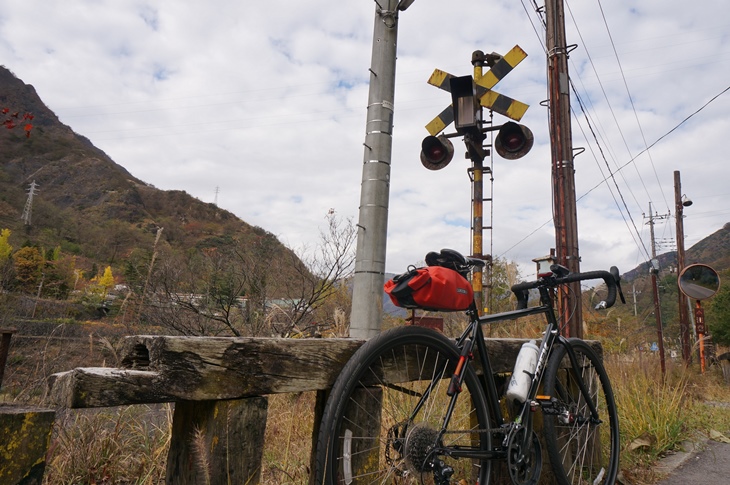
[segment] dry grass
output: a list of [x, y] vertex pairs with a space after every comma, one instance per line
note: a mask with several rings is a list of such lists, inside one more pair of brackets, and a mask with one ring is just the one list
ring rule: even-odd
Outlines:
[[723, 383], [720, 369], [715, 366], [702, 375], [697, 367], [686, 368], [681, 362], [667, 361], [666, 377], [662, 377], [659, 361], [645, 356], [641, 359], [628, 359], [624, 356], [611, 356], [606, 359], [607, 368], [613, 385], [620, 420], [621, 440], [621, 467], [632, 484], [652, 484], [659, 478], [653, 470], [653, 466], [662, 457], [673, 450], [679, 449], [683, 440], [696, 439], [698, 434], [707, 435], [713, 430], [724, 432], [730, 431], [730, 409], [707, 406], [710, 401], [730, 402], [730, 389]]
[[308, 393], [275, 395], [269, 396], [269, 407], [262, 467], [262, 483], [271, 484], [305, 484], [308, 480], [310, 469], [310, 455], [312, 444], [312, 433], [316, 393]]
[[[658, 480], [651, 468], [662, 456], [678, 448], [682, 441], [714, 430], [730, 433], [730, 408], [709, 406], [708, 402], [730, 402], [730, 388], [723, 382], [720, 369], [714, 365], [702, 376], [697, 366], [686, 369], [679, 363], [667, 360], [667, 379], [662, 379], [658, 362], [645, 354], [642, 359], [616, 355], [606, 356], [606, 363], [613, 385], [620, 417], [621, 435], [621, 466], [625, 476], [634, 484], [650, 484]], [[58, 415], [48, 459], [45, 484], [134, 484], [147, 485], [164, 483], [167, 451], [169, 446], [172, 405], [158, 406], [135, 406], [95, 410], [62, 411]], [[268, 484], [302, 484], [308, 481], [314, 416], [315, 393], [270, 395], [265, 447], [263, 451], [262, 482]], [[53, 331], [46, 340], [15, 339], [8, 366], [2, 401], [39, 403], [46, 374], [76, 366], [77, 362], [114, 363], [116, 350], [112, 340], [98, 338], [70, 347], [71, 339], [59, 337]], [[492, 329], [495, 334], [515, 330], [512, 321]], [[521, 336], [534, 336], [532, 325], [522, 325]]]
[[170, 405], [154, 406], [133, 406], [95, 410], [81, 410], [67, 411], [58, 414], [49, 451], [44, 484], [61, 485], [93, 484], [97, 485], [116, 484], [152, 485], [165, 483], [165, 465], [170, 436], [172, 413]]

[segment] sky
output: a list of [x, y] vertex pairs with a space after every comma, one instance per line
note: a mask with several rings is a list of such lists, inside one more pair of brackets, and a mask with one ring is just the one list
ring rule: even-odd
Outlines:
[[[224, 1], [66, 0], [62, 2], [0, 0], [0, 62], [36, 91], [65, 124], [87, 138], [135, 176], [162, 190], [183, 190], [204, 202], [214, 202], [248, 223], [266, 229], [294, 250], [316, 246], [331, 209], [342, 219], [357, 222], [363, 164], [368, 87], [376, 3], [369, 0], [310, 0]], [[653, 213], [658, 254], [675, 249], [674, 170], [681, 171], [682, 191], [695, 203], [683, 211], [686, 248], [730, 222], [730, 171], [724, 142], [730, 130], [730, 3], [725, 0], [703, 0], [699, 9], [677, 0], [591, 0], [566, 3], [566, 31], [571, 50], [568, 70], [577, 95], [571, 95], [573, 144], [576, 150], [575, 167], [581, 270], [605, 269], [615, 264], [624, 272], [650, 259], [649, 215]], [[544, 28], [534, 0], [416, 0], [399, 19], [386, 271], [396, 273], [422, 261], [427, 252], [447, 247], [470, 253], [471, 189], [461, 142], [454, 138], [457, 156], [440, 171], [427, 171], [418, 159], [426, 124], [451, 102], [448, 94], [426, 83], [435, 67], [458, 76], [472, 74], [471, 55], [474, 50], [504, 54], [518, 44], [529, 56], [493, 89], [531, 106], [521, 121], [535, 134], [535, 146], [524, 158], [511, 161], [493, 157], [493, 180], [484, 187], [493, 202], [485, 206], [484, 253], [518, 263], [524, 277], [534, 276], [534, 258], [546, 255], [555, 244], [552, 208]], [[495, 114], [495, 125], [508, 120]]]

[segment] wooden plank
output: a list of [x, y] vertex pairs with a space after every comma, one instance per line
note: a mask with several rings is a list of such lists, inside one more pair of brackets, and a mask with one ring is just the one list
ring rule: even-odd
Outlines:
[[176, 403], [166, 473], [166, 483], [170, 485], [183, 485], [206, 484], [210, 485], [247, 484], [255, 485], [260, 482], [261, 467], [268, 408], [267, 398], [257, 397], [239, 400], [213, 401], [183, 401]]

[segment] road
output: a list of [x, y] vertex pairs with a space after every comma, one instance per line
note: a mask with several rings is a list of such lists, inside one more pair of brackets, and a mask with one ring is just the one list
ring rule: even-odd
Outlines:
[[678, 453], [665, 459], [660, 466], [661, 470], [670, 474], [656, 485], [726, 484], [730, 482], [730, 444], [716, 441], [709, 441], [697, 445], [697, 449], [684, 453]]

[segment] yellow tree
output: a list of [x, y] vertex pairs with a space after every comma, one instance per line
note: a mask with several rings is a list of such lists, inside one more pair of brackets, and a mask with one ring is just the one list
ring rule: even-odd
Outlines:
[[12, 253], [12, 247], [9, 243], [9, 237], [12, 232], [8, 229], [2, 229], [0, 232], [0, 264], [2, 264], [9, 260]]
[[108, 292], [114, 285], [114, 279], [111, 267], [107, 266], [101, 278], [99, 278], [98, 283], [99, 287], [101, 288], [103, 297], [105, 298]]
[[34, 293], [41, 276], [44, 261], [40, 251], [34, 247], [23, 247], [16, 252], [13, 256], [16, 277], [16, 281], [22, 292]]
[[0, 288], [5, 288], [12, 279], [12, 262], [11, 257], [12, 251], [12, 247], [9, 243], [9, 237], [12, 232], [8, 229], [2, 229], [0, 232]]

